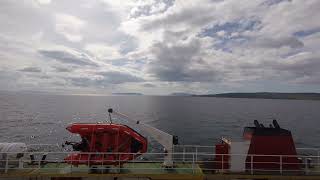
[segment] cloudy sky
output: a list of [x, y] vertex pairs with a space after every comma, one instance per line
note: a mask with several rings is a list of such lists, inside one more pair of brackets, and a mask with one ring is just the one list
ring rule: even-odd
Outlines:
[[24, 90], [75, 93], [91, 93], [108, 94], [114, 92], [140, 92], [146, 94], [166, 94], [174, 92], [203, 93], [273, 91], [282, 92], [320, 92], [320, 0], [177, 0], [66, 0], [0, 0], [0, 90]]

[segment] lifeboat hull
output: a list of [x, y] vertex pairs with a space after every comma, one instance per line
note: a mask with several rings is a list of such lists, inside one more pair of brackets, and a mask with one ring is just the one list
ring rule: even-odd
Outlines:
[[126, 162], [134, 159], [147, 151], [147, 139], [128, 126], [119, 124], [89, 124], [76, 123], [67, 127], [67, 130], [72, 133], [78, 134], [82, 137], [82, 142], [78, 144], [77, 153], [73, 153], [66, 157], [65, 160], [67, 163], [75, 165], [83, 164], [94, 165], [120, 165]]

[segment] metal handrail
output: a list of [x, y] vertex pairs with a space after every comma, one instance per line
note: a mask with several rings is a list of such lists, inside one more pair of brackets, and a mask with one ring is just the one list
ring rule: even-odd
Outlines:
[[[213, 145], [190, 145], [186, 144], [188, 145], [174, 145], [174, 148], [184, 148], [182, 147], [189, 148], [213, 148], [214, 150], [215, 146]], [[320, 148], [315, 148], [309, 147], [311, 148], [306, 147], [308, 148], [296, 148], [296, 150], [307, 150], [320, 151]]]
[[[274, 157], [274, 158], [278, 157], [280, 159], [280, 163], [279, 161], [269, 162], [271, 161], [265, 162], [251, 162], [251, 164], [267, 163], [280, 164], [282, 169], [282, 165], [288, 164], [290, 163], [283, 163], [282, 160], [284, 158], [288, 158], [292, 157], [305, 159], [305, 162], [308, 158], [310, 159], [315, 158], [319, 158], [319, 156], [301, 155], [262, 155], [248, 154], [250, 155], [244, 154], [226, 154], [204, 153], [195, 153], [190, 152], [180, 153], [176, 152], [172, 154], [175, 155], [188, 155], [192, 157], [190, 158], [185, 159], [185, 157], [180, 159], [175, 157], [174, 161], [177, 163], [181, 162], [185, 162], [192, 163], [192, 168], [194, 168], [195, 163], [208, 162], [219, 162], [221, 161], [213, 161], [203, 160], [196, 156], [201, 156], [208, 157], [212, 158], [216, 156], [222, 156], [222, 158], [226, 157], [227, 156], [247, 156], [251, 157], [251, 159], [254, 157]], [[84, 155], [130, 155], [134, 156], [138, 154], [134, 153], [120, 153], [122, 152], [115, 153], [105, 152], [107, 153], [95, 152], [41, 152], [31, 152], [30, 154], [36, 154], [41, 155], [46, 154], [50, 159], [50, 155], [68, 155], [74, 153], [80, 153]], [[156, 160], [139, 160], [135, 159], [131, 161], [136, 163], [143, 162], [156, 162], [161, 163], [162, 158], [157, 157]], [[8, 158], [9, 156], [11, 154], [23, 153], [28, 154], [25, 152], [2, 152], [1, 154], [6, 154]], [[165, 153], [145, 153], [142, 155], [160, 155], [164, 157]], [[18, 162], [21, 160], [14, 160], [10, 159], [10, 161], [7, 157], [7, 159], [4, 160], [0, 160], [0, 162], [6, 162], [8, 165], [8, 161], [13, 162]], [[53, 161], [62, 163], [65, 161], [62, 159], [57, 159], [57, 157], [54, 158], [50, 160], [54, 160]], [[115, 161], [121, 164], [121, 162], [127, 162], [127, 160], [124, 160], [119, 159], [115, 160], [112, 160], [113, 163]], [[39, 159], [38, 158], [37, 162], [40, 166], [43, 160]], [[88, 159], [88, 162], [93, 161]], [[222, 161], [223, 164], [225, 162], [223, 161]], [[281, 172], [283, 170], [281, 169], [280, 169]], [[290, 164], [294, 164], [296, 163], [292, 163]]]
[[[2, 151], [4, 152], [0, 152], [0, 154], [16, 154], [20, 153], [27, 154], [78, 154], [99, 155], [139, 155], [137, 154], [145, 155], [165, 155], [169, 153], [156, 152], [138, 153], [114, 152], [88, 152], [72, 151], [62, 152], [64, 151], [58, 152], [43, 151], [33, 152], [24, 152], [18, 151], [20, 152], [8, 151]], [[288, 157], [319, 157], [316, 155], [293, 155], [275, 154], [271, 155], [253, 154], [241, 154], [237, 153], [233, 154], [224, 154], [218, 153], [220, 154], [214, 153], [204, 153], [198, 152], [197, 154], [200, 155], [207, 155], [211, 156], [222, 155], [229, 155], [235, 156], [233, 155], [240, 156], [247, 156], [249, 155], [267, 157], [277, 157], [281, 156]], [[191, 155], [196, 154], [195, 152], [187, 152], [183, 153], [179, 152], [170, 153], [173, 155], [184, 155], [182, 154]]]

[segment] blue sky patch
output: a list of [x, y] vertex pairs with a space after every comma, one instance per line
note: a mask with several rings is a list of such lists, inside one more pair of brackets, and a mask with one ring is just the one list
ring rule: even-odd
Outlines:
[[229, 35], [229, 37], [232, 33], [237, 32], [252, 31], [258, 28], [261, 23], [260, 21], [250, 20], [239, 20], [241, 21], [227, 22], [223, 24], [217, 24], [207, 28], [203, 29], [203, 30], [200, 34], [200, 36], [205, 37], [205, 36], [209, 36], [213, 37], [218, 35], [216, 34], [221, 31], [224, 31], [227, 36]]
[[282, 2], [288, 2], [292, 0], [267, 0], [265, 1], [261, 4], [270, 6], [281, 3]]
[[320, 28], [316, 28], [314, 29], [304, 30], [295, 32], [293, 35], [297, 37], [305, 37], [313, 34], [316, 33], [320, 32]]
[[250, 38], [240, 34], [235, 34], [237, 33], [241, 33], [245, 31], [252, 31], [256, 30], [260, 28], [259, 26], [261, 23], [260, 21], [250, 20], [239, 20], [241, 21], [227, 22], [223, 24], [217, 24], [207, 28], [203, 29], [201, 33], [199, 33], [200, 38], [201, 37], [207, 37], [205, 36], [213, 37], [217, 40], [214, 45], [213, 48], [220, 49], [224, 51], [231, 52], [231, 47], [234, 46], [240, 45], [246, 42], [248, 42]]
[[117, 66], [122, 66], [128, 64], [129, 60], [125, 59], [114, 59], [116, 60], [112, 60], [111, 63], [112, 65]]

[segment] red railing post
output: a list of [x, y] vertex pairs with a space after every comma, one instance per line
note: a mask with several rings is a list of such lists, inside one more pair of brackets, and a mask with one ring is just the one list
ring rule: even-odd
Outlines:
[[251, 160], [250, 164], [251, 168], [251, 173], [253, 176], [253, 155], [249, 156], [251, 157], [250, 160]]
[[280, 155], [280, 173], [282, 176], [283, 166], [283, 161], [282, 157], [284, 156]]
[[221, 162], [222, 167], [221, 170], [223, 174], [224, 172], [224, 154], [222, 154], [222, 164]]

